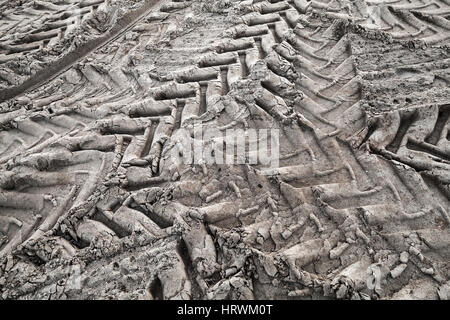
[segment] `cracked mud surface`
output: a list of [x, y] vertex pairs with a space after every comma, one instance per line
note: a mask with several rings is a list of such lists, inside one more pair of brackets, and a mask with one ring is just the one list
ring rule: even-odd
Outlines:
[[[137, 0], [28, 0], [0, 2], [0, 299], [450, 299], [450, 2], [446, 0], [320, 0], [266, 1], [217, 0], [165, 1]], [[280, 167], [269, 169], [260, 164], [186, 165], [170, 156], [182, 141], [194, 141], [194, 123], [204, 128], [235, 129], [280, 129]]]

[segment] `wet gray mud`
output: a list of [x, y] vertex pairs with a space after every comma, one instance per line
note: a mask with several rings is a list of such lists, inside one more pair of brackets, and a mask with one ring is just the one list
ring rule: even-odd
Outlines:
[[[114, 0], [16, 0], [0, 2], [0, 299], [450, 299], [450, 275], [450, 2], [446, 0], [290, 0], [192, 0], [188, 1]], [[234, 138], [256, 128], [279, 131], [279, 163], [271, 169], [261, 163], [184, 163], [182, 143], [195, 141], [195, 130], [214, 128], [222, 132], [236, 128]], [[201, 143], [201, 149], [217, 140]]]

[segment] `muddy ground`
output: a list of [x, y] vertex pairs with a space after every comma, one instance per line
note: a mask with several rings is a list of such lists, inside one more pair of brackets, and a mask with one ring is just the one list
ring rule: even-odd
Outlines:
[[[450, 2], [446, 0], [292, 0], [192, 0], [188, 1], [118, 0], [20, 0], [0, 2], [0, 299], [450, 299]], [[225, 164], [208, 162], [211, 144], [224, 146], [236, 138], [254, 139], [253, 129], [268, 130], [268, 136], [259, 142], [279, 138], [279, 155], [276, 167], [249, 161], [252, 152]], [[198, 139], [195, 133], [209, 129], [230, 133], [223, 139]], [[186, 161], [188, 152], [183, 146], [196, 144], [203, 150], [199, 161]]]

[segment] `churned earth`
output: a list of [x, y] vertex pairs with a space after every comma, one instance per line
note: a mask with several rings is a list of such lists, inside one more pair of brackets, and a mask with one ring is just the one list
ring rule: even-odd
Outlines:
[[[0, 299], [450, 299], [450, 2], [446, 0], [189, 0], [26, 0], [0, 1]], [[280, 141], [276, 166], [247, 160], [254, 158], [250, 150], [233, 161], [212, 164], [206, 160], [216, 145], [224, 148], [238, 138], [259, 139], [259, 148], [269, 148], [268, 141]], [[197, 134], [212, 128], [227, 136], [199, 139]], [[203, 151], [198, 161], [187, 149], [196, 144]], [[265, 137], [251, 135], [254, 129], [268, 133]]]

